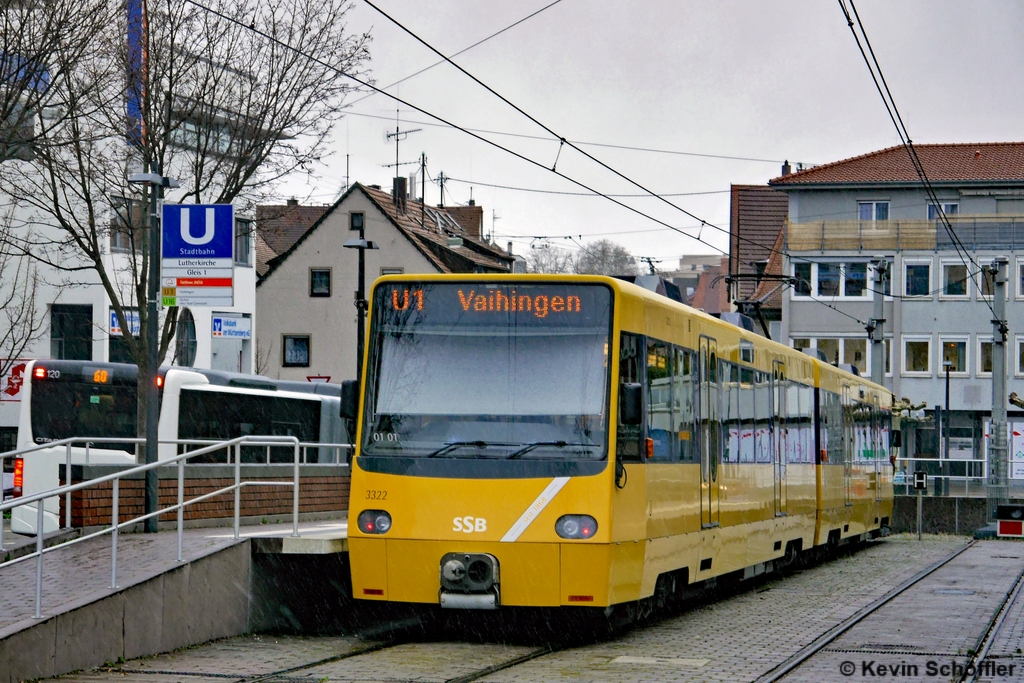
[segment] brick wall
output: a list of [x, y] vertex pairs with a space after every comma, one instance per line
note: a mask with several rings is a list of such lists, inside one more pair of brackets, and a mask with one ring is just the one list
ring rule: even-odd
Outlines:
[[[350, 480], [345, 467], [326, 467], [320, 472], [310, 466], [300, 469], [300, 513], [342, 512], [347, 510]], [[241, 489], [240, 512], [241, 517], [261, 517], [290, 518], [293, 502], [293, 487], [289, 486], [246, 485]], [[71, 523], [73, 527], [108, 525], [112, 522], [112, 481], [71, 493]], [[232, 518], [234, 509], [234, 491], [229, 491], [184, 508], [184, 520]], [[144, 514], [144, 478], [122, 478], [119, 483], [119, 520], [126, 521]], [[187, 468], [184, 483], [184, 501], [189, 500], [234, 484], [234, 476], [204, 476], [203, 466]], [[159, 486], [159, 506], [163, 508], [177, 504], [177, 470], [160, 471]], [[269, 467], [261, 473], [259, 466], [248, 466], [242, 480], [276, 481], [292, 483], [292, 476], [269, 476], [288, 468]], [[72, 481], [76, 483], [108, 474], [115, 468], [95, 466], [72, 466]], [[175, 521], [178, 513], [172, 511], [159, 517], [161, 521]], [[228, 467], [212, 467], [209, 475], [227, 474]], [[65, 519], [65, 497], [60, 496], [60, 519]]]

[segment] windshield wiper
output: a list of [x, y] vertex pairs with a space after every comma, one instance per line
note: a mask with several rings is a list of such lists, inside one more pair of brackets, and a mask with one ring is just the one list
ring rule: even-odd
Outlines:
[[472, 446], [481, 449], [486, 448], [489, 444], [482, 440], [477, 440], [473, 441], [459, 441], [447, 443], [446, 445], [426, 455], [425, 457], [430, 458], [446, 454], [461, 447]]
[[516, 459], [525, 454], [537, 448], [547, 446], [551, 446], [559, 448], [564, 448], [568, 446], [592, 446], [596, 445], [580, 442], [569, 443], [563, 440], [555, 441], [541, 441], [528, 444], [510, 454], [506, 459]]

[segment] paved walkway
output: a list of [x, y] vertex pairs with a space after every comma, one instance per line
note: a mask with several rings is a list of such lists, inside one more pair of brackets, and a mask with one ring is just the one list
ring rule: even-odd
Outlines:
[[[120, 589], [142, 582], [177, 567], [177, 534], [174, 529], [153, 534], [136, 533], [119, 535], [118, 545], [117, 580], [118, 589], [111, 589], [111, 539], [110, 534], [71, 545], [59, 546], [43, 556], [42, 614], [46, 616], [67, 611], [109, 595]], [[32, 625], [35, 607], [36, 559], [32, 558], [16, 562], [0, 564], [0, 638]], [[231, 527], [187, 529], [183, 532], [183, 560], [189, 563], [240, 542], [249, 537], [288, 536], [293, 529], [290, 523], [241, 528], [241, 540], [235, 541]], [[346, 522], [300, 522], [300, 535], [304, 537], [320, 537], [344, 534]]]

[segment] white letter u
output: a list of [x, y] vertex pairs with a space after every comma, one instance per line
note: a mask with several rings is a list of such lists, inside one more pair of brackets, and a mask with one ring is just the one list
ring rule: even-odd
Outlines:
[[190, 211], [187, 207], [181, 211], [180, 226], [180, 233], [183, 240], [187, 243], [193, 245], [201, 245], [209, 243], [214, 238], [215, 220], [215, 209], [211, 208], [206, 209], [206, 216], [205, 229], [203, 235], [198, 238], [194, 238], [190, 232]]

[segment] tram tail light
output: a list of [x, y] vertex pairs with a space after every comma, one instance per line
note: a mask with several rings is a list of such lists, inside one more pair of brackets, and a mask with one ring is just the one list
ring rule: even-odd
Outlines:
[[391, 516], [388, 512], [381, 510], [367, 510], [360, 513], [357, 519], [357, 523], [361, 532], [367, 534], [384, 534], [391, 528], [392, 522]]
[[12, 497], [21, 497], [23, 493], [24, 460], [23, 458], [22, 458], [16, 458], [14, 461], [14, 465], [13, 486]]
[[564, 515], [557, 520], [555, 527], [556, 532], [559, 537], [569, 539], [587, 539], [592, 537], [596, 534], [597, 528], [597, 523], [595, 519], [588, 515]]
[[644, 441], [644, 451], [646, 459], [650, 459], [654, 457], [654, 440], [651, 438], [646, 438]]
[[37, 379], [45, 379], [46, 375], [46, 369], [38, 365], [33, 372], [33, 377]]

